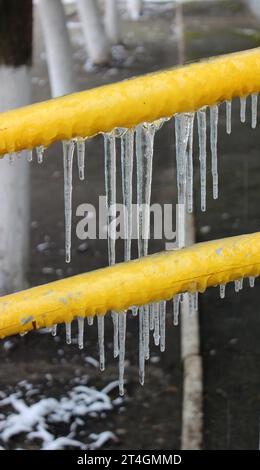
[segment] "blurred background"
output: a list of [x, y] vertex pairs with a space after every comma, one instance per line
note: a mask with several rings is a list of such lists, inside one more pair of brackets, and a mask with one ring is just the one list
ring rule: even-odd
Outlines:
[[[97, 86], [211, 56], [253, 48], [260, 45], [260, 2], [256, 0], [144, 1], [39, 0], [34, 2], [23, 0], [18, 7], [14, 1], [0, 3], [0, 74], [1, 80], [0, 105], [2, 110]], [[3, 340], [0, 345], [0, 445], [4, 449], [72, 448], [89, 445], [93, 448], [150, 449], [179, 449], [182, 423], [182, 371], [180, 353], [180, 328], [172, 326], [172, 306], [169, 302], [167, 310], [166, 352], [161, 354], [156, 347], [152, 349], [151, 360], [146, 366], [146, 379], [143, 388], [138, 384], [138, 330], [136, 320], [129, 315], [126, 360], [126, 395], [120, 399], [114, 384], [118, 377], [117, 364], [112, 355], [112, 327], [110, 318], [106, 318], [106, 371], [99, 372], [96, 327], [87, 328], [84, 351], [78, 350], [76, 328], [72, 345], [65, 344], [65, 328], [59, 326], [55, 338], [45, 331]], [[9, 162], [1, 162], [0, 199], [6, 203], [1, 205], [0, 288], [2, 294], [95, 269], [108, 264], [106, 240], [78, 240], [75, 231], [77, 222], [76, 209], [81, 203], [90, 203], [97, 207], [99, 195], [105, 195], [104, 181], [103, 138], [98, 136], [86, 142], [86, 181], [79, 181], [76, 166], [74, 176], [72, 262], [67, 266], [64, 257], [64, 217], [62, 151], [60, 143], [53, 145], [45, 152], [43, 164], [39, 165], [35, 160], [30, 164], [31, 174], [22, 161], [10, 167]], [[225, 299], [219, 299], [219, 289], [209, 289], [199, 298], [201, 347], [204, 373], [204, 426], [203, 449], [257, 449], [259, 445], [260, 400], [259, 359], [259, 285], [257, 281], [254, 290], [246, 286], [236, 295], [233, 285], [227, 287]], [[200, 241], [258, 231], [260, 215], [259, 195], [260, 165], [259, 152], [260, 140], [258, 131], [251, 130], [249, 105], [247, 124], [241, 125], [239, 115], [239, 100], [235, 100], [232, 113], [232, 135], [225, 134], [225, 108], [220, 110], [219, 135], [219, 199], [215, 202], [208, 196], [206, 213], [200, 213], [199, 175], [197, 165], [195, 169], [195, 214], [196, 240]], [[156, 134], [151, 202], [176, 204], [176, 181], [174, 151], [174, 129], [172, 119]], [[15, 433], [9, 418], [19, 410], [19, 399], [29, 411], [35, 404], [35, 421], [26, 429], [22, 423], [27, 419], [26, 408]], [[46, 400], [54, 399], [62, 411], [58, 419], [46, 410]], [[84, 401], [84, 412], [77, 411], [77, 405], [82, 405], [78, 385], [83, 387], [91, 402]], [[151, 253], [164, 249], [165, 241], [152, 240], [148, 248]], [[117, 261], [123, 260], [123, 246], [118, 242]], [[104, 390], [103, 399], [88, 390]], [[135, 244], [132, 257], [138, 257]], [[64, 412], [64, 399], [70, 412]], [[13, 220], [18, 221], [13, 231]]]

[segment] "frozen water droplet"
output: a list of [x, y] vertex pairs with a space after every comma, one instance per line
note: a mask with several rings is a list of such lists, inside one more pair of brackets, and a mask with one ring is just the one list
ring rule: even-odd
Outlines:
[[125, 353], [126, 331], [126, 314], [127, 313], [123, 312], [119, 314], [119, 393], [122, 397], [124, 394], [124, 377], [125, 357]]
[[218, 172], [217, 149], [218, 127], [218, 105], [217, 105], [210, 107], [210, 133], [211, 155], [211, 167], [213, 186], [213, 198], [216, 199], [218, 198]]
[[56, 336], [57, 332], [57, 325], [56, 324], [51, 327], [51, 332], [52, 336]]
[[32, 150], [28, 150], [27, 153], [27, 160], [28, 162], [32, 162], [33, 158], [33, 150], [31, 149]]
[[37, 162], [40, 164], [44, 163], [43, 162], [43, 160], [45, 148], [43, 145], [39, 145], [41, 146], [37, 146], [36, 149]]
[[72, 139], [71, 141], [63, 141], [63, 154], [64, 176], [64, 194], [65, 216], [65, 258], [67, 263], [69, 263], [71, 259], [71, 234], [72, 212], [72, 178], [73, 160], [75, 143]]
[[249, 284], [251, 288], [253, 288], [255, 284], [255, 277], [254, 276], [250, 276], [249, 279]]
[[88, 325], [91, 326], [93, 325], [94, 321], [94, 317], [92, 316], [88, 316], [87, 319]]
[[77, 148], [77, 161], [78, 165], [79, 177], [80, 180], [84, 180], [85, 166], [85, 140], [82, 138], [78, 138], [76, 142]]
[[98, 330], [98, 336], [99, 350], [99, 354], [100, 370], [103, 371], [105, 370], [105, 358], [104, 339], [104, 316], [99, 315], [97, 316]]
[[12, 165], [14, 164], [15, 160], [15, 153], [11, 152], [13, 153], [9, 153], [9, 164]]
[[66, 342], [67, 344], [71, 344], [71, 322], [67, 322], [65, 325], [66, 333]]
[[226, 101], [226, 130], [227, 134], [231, 134], [232, 127], [231, 123], [232, 113], [232, 102], [230, 101]]
[[218, 287], [220, 287], [220, 298], [223, 299], [225, 298], [225, 292], [226, 286], [225, 284], [222, 284]]
[[240, 288], [240, 280], [235, 280], [234, 283], [235, 287], [235, 291], [236, 293], [239, 292]]
[[206, 129], [207, 131], [206, 122], [206, 109], [202, 109], [197, 112], [198, 129], [199, 143], [200, 153], [199, 151], [200, 171], [201, 196], [201, 209], [203, 212], [206, 211], [206, 155], [207, 157], [206, 148]]
[[258, 93], [256, 93], [251, 95], [251, 125], [253, 129], [255, 129], [257, 125], [257, 113], [258, 97]]
[[245, 97], [241, 97], [240, 100], [240, 117], [241, 123], [245, 123], [246, 121], [246, 102], [247, 98]]
[[77, 318], [78, 326], [78, 343], [79, 349], [83, 349], [84, 347], [84, 319], [83, 317], [79, 317]]

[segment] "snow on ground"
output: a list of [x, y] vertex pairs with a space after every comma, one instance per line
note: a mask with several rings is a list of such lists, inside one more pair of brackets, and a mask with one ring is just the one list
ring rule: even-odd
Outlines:
[[[108, 394], [118, 386], [118, 381], [110, 382], [103, 390], [99, 391], [94, 388], [83, 385], [77, 385], [70, 390], [67, 394], [59, 398], [41, 398], [40, 391], [25, 381], [18, 383], [18, 391], [9, 395], [1, 392], [0, 398], [0, 449], [7, 450], [11, 439], [16, 436], [25, 434], [24, 442], [33, 441], [40, 442], [40, 450], [60, 450], [66, 448], [78, 448], [82, 450], [88, 449], [92, 450], [101, 448], [108, 441], [118, 442], [118, 440], [115, 434], [110, 431], [105, 430], [100, 433], [90, 433], [88, 437], [88, 443], [82, 442], [77, 439], [78, 429], [83, 426], [85, 422], [82, 418], [106, 418], [106, 413], [115, 409], [115, 407], [122, 404], [122, 398], [118, 403], [118, 399], [112, 400]], [[66, 435], [57, 436], [57, 429], [64, 428], [64, 424], [67, 429]], [[28, 396], [36, 395], [34, 404], [28, 404]]]

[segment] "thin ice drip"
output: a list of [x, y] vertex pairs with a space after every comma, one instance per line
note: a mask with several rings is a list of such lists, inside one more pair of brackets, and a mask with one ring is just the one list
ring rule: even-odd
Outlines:
[[103, 371], [104, 371], [105, 367], [105, 357], [104, 338], [104, 316], [99, 315], [97, 316], [98, 332], [98, 338], [99, 350], [99, 354], [100, 370]]
[[245, 97], [241, 97], [240, 100], [240, 119], [241, 123], [245, 123], [246, 121], [246, 108], [247, 98]]
[[121, 138], [121, 162], [122, 184], [122, 189], [124, 209], [124, 257], [125, 261], [131, 260], [131, 247], [132, 225], [132, 188], [133, 166], [134, 138], [134, 132], [132, 129], [128, 129]]
[[231, 127], [232, 111], [232, 102], [230, 101], [226, 101], [226, 130], [227, 134], [231, 134], [232, 126]]
[[64, 176], [64, 194], [65, 216], [65, 258], [67, 263], [69, 263], [71, 259], [71, 234], [72, 212], [72, 178], [73, 160], [75, 143], [72, 139], [71, 141], [63, 141], [63, 154]]
[[79, 178], [80, 180], [84, 180], [85, 174], [85, 140], [82, 138], [78, 138], [76, 142], [77, 150], [77, 162], [78, 166]]
[[[108, 257], [109, 265], [114, 265], [116, 261], [116, 253], [115, 249], [116, 235], [116, 164], [116, 136], [115, 131], [109, 134], [104, 134], [104, 145], [105, 167], [105, 182], [106, 198], [107, 220], [108, 246]], [[111, 312], [114, 331], [114, 357], [118, 356], [119, 349], [118, 338], [118, 312]]]
[[78, 324], [78, 343], [79, 349], [83, 349], [84, 347], [84, 317], [79, 317], [77, 318]]
[[206, 159], [207, 155], [206, 150], [206, 109], [202, 109], [197, 112], [198, 131], [199, 141], [199, 150], [200, 172], [201, 195], [201, 209], [204, 213], [206, 210]]
[[258, 93], [251, 95], [251, 125], [253, 129], [255, 129], [257, 125], [257, 113], [258, 97]]
[[43, 162], [45, 147], [42, 145], [38, 146], [37, 145], [36, 150], [37, 162], [40, 164], [44, 163]]
[[124, 395], [124, 377], [125, 357], [125, 353], [126, 331], [126, 312], [121, 312], [119, 315], [119, 393], [121, 396]]
[[217, 105], [210, 107], [210, 134], [211, 156], [211, 168], [213, 187], [213, 198], [216, 199], [218, 198], [218, 171], [217, 150], [218, 128], [218, 105]]

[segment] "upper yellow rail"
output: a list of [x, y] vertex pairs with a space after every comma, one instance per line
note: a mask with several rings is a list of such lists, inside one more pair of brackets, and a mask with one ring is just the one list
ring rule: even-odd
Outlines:
[[258, 276], [260, 272], [260, 233], [246, 235], [202, 243], [177, 251], [165, 252], [83, 274], [6, 296], [0, 298], [0, 338], [38, 328], [48, 327], [58, 323], [68, 322], [77, 316], [92, 316], [96, 314], [105, 314], [108, 310], [121, 311], [132, 305], [142, 305], [163, 299], [168, 300], [178, 293], [188, 291], [193, 292], [197, 290], [203, 292], [207, 287], [226, 283], [230, 281], [249, 276]]
[[11, 152], [32, 148], [39, 145], [49, 146], [53, 141], [80, 137], [92, 136], [100, 132], [107, 132], [116, 127], [131, 127], [143, 122], [150, 122], [165, 117], [170, 117], [176, 113], [193, 111], [202, 107], [260, 91], [260, 47], [245, 52], [226, 55], [182, 67], [154, 73], [113, 84], [70, 95], [0, 114], [0, 155]]

